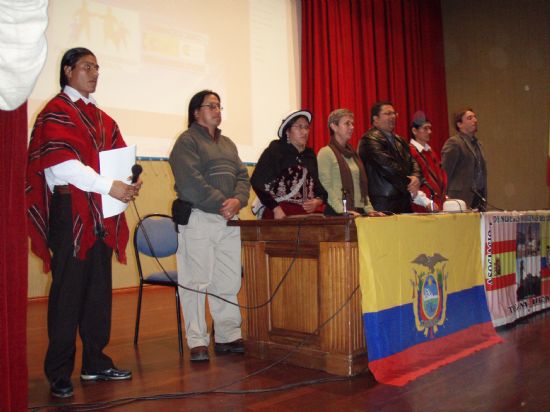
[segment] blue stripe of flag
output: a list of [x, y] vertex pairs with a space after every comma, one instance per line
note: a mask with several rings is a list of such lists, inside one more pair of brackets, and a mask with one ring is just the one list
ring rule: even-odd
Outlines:
[[491, 320], [490, 314], [487, 306], [484, 288], [482, 285], [450, 294], [447, 299], [446, 321], [439, 327], [435, 336], [430, 338], [425, 336], [423, 332], [416, 329], [412, 303], [387, 309], [382, 311], [363, 314], [363, 321], [365, 326], [368, 355], [369, 361], [374, 361], [395, 354], [418, 344], [436, 339], [465, 329], [472, 325], [487, 322]]

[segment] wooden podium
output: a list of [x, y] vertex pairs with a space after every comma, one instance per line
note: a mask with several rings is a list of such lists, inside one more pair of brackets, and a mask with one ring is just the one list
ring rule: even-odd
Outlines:
[[271, 302], [258, 309], [247, 310], [247, 335], [245, 339], [246, 353], [264, 359], [276, 360], [293, 351], [285, 361], [292, 364], [326, 371], [333, 374], [349, 376], [367, 369], [366, 343], [363, 330], [359, 278], [357, 237], [353, 219], [342, 217], [326, 218], [321, 215], [280, 220], [252, 220], [232, 221], [227, 224], [241, 227], [244, 284], [248, 306], [256, 306], [264, 303], [275, 293]]

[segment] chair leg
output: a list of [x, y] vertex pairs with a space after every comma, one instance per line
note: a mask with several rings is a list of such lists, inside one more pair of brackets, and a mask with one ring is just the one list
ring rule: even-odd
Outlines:
[[144, 283], [140, 282], [138, 294], [137, 310], [136, 317], [135, 329], [134, 342], [134, 346], [137, 346], [138, 342], [139, 328], [140, 320], [141, 308], [142, 298], [143, 284]]
[[181, 315], [181, 308], [179, 295], [178, 290], [178, 286], [175, 286], [176, 304], [177, 323], [178, 329], [178, 341], [179, 351], [180, 357], [183, 357], [183, 343], [182, 336]]

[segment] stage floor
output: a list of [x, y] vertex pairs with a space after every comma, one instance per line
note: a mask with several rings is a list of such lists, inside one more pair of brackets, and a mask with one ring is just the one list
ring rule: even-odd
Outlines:
[[[43, 373], [43, 360], [47, 344], [46, 318], [47, 306], [45, 301], [30, 301], [28, 307], [28, 342], [29, 408], [50, 405], [59, 406], [72, 403], [101, 405], [116, 411], [313, 411], [479, 411], [546, 410], [550, 404], [550, 310], [540, 313], [498, 331], [504, 342], [436, 370], [401, 388], [377, 384], [368, 371], [353, 378], [342, 378], [322, 372], [283, 364], [279, 364], [247, 378], [273, 363], [241, 355], [216, 356], [210, 347], [211, 362], [195, 364], [189, 363], [189, 351], [185, 348], [184, 359], [179, 359], [173, 291], [161, 288], [144, 290], [139, 346], [135, 349], [133, 343], [137, 290], [114, 293], [112, 335], [107, 351], [118, 367], [133, 370], [133, 380], [117, 382], [82, 383], [79, 379], [80, 365], [80, 344], [77, 349], [77, 363], [73, 374], [74, 396], [70, 401], [50, 398], [48, 383]], [[138, 401], [137, 398], [173, 395], [182, 397], [171, 399]], [[203, 393], [233, 383], [220, 390], [234, 393]], [[301, 386], [306, 380], [316, 383]], [[280, 390], [264, 392], [268, 387]], [[244, 394], [243, 389], [258, 393]], [[290, 384], [289, 390], [281, 388]], [[192, 396], [196, 391], [203, 394]]]

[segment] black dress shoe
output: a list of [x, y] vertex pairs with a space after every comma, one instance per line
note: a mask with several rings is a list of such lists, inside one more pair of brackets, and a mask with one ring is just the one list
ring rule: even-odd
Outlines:
[[236, 340], [231, 342], [225, 343], [215, 343], [214, 349], [216, 353], [220, 354], [227, 353], [235, 353], [244, 354], [245, 351], [243, 339], [238, 339]]
[[60, 398], [67, 398], [73, 396], [73, 387], [71, 382], [69, 378], [58, 378], [51, 382], [50, 391], [51, 391], [51, 395]]
[[131, 379], [132, 375], [132, 372], [128, 370], [121, 370], [113, 367], [113, 368], [106, 369], [101, 371], [95, 371], [95, 372], [83, 370], [81, 372], [81, 380], [86, 381], [95, 381], [100, 380], [104, 381], [119, 380], [124, 380]]
[[205, 346], [199, 346], [190, 349], [190, 359], [192, 362], [196, 362], [207, 361], [209, 360], [208, 348]]

